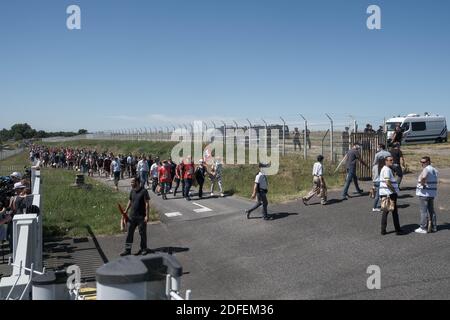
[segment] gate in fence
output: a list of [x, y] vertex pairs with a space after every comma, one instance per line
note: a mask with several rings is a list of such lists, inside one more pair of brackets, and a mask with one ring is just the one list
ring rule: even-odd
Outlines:
[[360, 180], [372, 180], [372, 164], [374, 157], [377, 152], [377, 148], [379, 143], [386, 144], [386, 138], [384, 134], [362, 133], [351, 133], [350, 138], [350, 142], [352, 146], [355, 143], [359, 143], [361, 146], [361, 159], [369, 166], [367, 167], [363, 166], [360, 162], [357, 162], [357, 174]]

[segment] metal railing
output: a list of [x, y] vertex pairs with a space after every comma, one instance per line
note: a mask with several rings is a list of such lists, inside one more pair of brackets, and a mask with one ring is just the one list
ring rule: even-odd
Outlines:
[[19, 149], [9, 150], [0, 150], [0, 161], [8, 158], [18, 154], [24, 151], [24, 148], [17, 148]]

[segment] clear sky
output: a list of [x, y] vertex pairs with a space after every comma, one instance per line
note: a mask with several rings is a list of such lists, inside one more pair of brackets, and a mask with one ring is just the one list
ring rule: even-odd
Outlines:
[[[173, 124], [197, 119], [238, 120], [282, 117], [295, 120], [300, 112], [308, 118], [322, 119], [325, 111], [338, 119], [352, 115], [357, 119], [381, 119], [397, 114], [432, 112], [450, 116], [450, 0], [397, 0], [393, 1], [367, 0], [134, 0], [45, 0], [41, 1], [1, 0], [0, 5], [0, 128], [8, 128], [16, 122], [28, 122], [33, 128], [51, 131], [85, 128], [91, 131]], [[81, 30], [68, 30], [66, 26], [66, 9], [71, 3], [81, 7]], [[371, 3], [381, 7], [382, 30], [368, 30], [366, 9]]]

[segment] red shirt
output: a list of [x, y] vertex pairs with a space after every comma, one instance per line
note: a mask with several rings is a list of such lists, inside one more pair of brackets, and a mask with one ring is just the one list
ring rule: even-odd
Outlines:
[[183, 178], [186, 179], [191, 179], [193, 178], [194, 170], [194, 165], [191, 163], [188, 163], [184, 164], [184, 171]]
[[159, 179], [159, 180], [161, 183], [170, 182], [171, 178], [170, 167], [168, 166], [162, 166], [158, 169]]

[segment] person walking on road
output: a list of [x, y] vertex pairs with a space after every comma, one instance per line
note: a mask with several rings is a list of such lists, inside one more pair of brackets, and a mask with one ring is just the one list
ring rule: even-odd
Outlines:
[[402, 152], [400, 148], [400, 143], [394, 143], [392, 148], [390, 152], [394, 160], [393, 163], [393, 170], [397, 178], [397, 182], [399, 187], [399, 189], [401, 184], [403, 176], [403, 172], [402, 167], [406, 168], [406, 165], [404, 157]]
[[224, 197], [223, 187], [222, 180], [222, 175], [223, 167], [220, 158], [216, 158], [212, 166], [211, 171], [209, 177], [210, 175], [211, 186], [210, 191], [212, 198], [214, 195], [214, 186], [216, 182], [217, 182], [219, 189], [219, 190], [221, 197]]
[[193, 182], [194, 174], [194, 164], [190, 156], [186, 158], [186, 160], [183, 167], [183, 177], [185, 185], [184, 194], [185, 199], [189, 201], [191, 200], [190, 195], [190, 190], [192, 186]]
[[384, 168], [385, 159], [392, 154], [388, 151], [386, 151], [386, 146], [381, 143], [378, 145], [378, 152], [375, 154], [372, 166], [373, 192], [374, 202], [372, 212], [377, 212], [381, 211], [379, 203], [379, 188], [380, 184], [379, 179], [379, 175], [383, 166]]
[[321, 199], [321, 204], [326, 206], [327, 202], [327, 189], [324, 177], [324, 173], [323, 164], [324, 157], [320, 154], [317, 158], [317, 162], [314, 164], [312, 173], [313, 177], [313, 188], [306, 197], [303, 197], [302, 200], [305, 205], [308, 205], [308, 201], [316, 195], [320, 195]]
[[146, 227], [149, 220], [150, 204], [150, 199], [148, 191], [144, 188], [142, 186], [138, 177], [136, 177], [131, 179], [131, 185], [132, 189], [129, 196], [129, 200], [125, 212], [127, 215], [130, 208], [132, 209], [131, 214], [127, 216], [129, 217], [128, 225], [128, 229], [125, 246], [125, 250], [120, 254], [121, 256], [130, 255], [132, 247], [135, 229], [138, 228], [140, 236], [140, 250], [135, 254], [137, 255], [141, 254], [145, 256], [148, 252], [147, 245], [147, 236]]
[[263, 220], [269, 220], [270, 218], [267, 211], [268, 205], [267, 195], [268, 189], [268, 181], [263, 169], [267, 166], [261, 163], [259, 165], [259, 171], [255, 178], [253, 190], [252, 194], [251, 199], [257, 199], [256, 204], [252, 208], [245, 210], [248, 220], [251, 213], [262, 205], [263, 207]]
[[348, 191], [351, 183], [353, 180], [357, 193], [362, 194], [363, 190], [359, 187], [358, 182], [358, 178], [356, 172], [356, 167], [357, 161], [361, 162], [364, 166], [369, 167], [361, 158], [360, 151], [360, 144], [355, 143], [352, 148], [347, 152], [346, 156], [346, 166], [347, 174], [345, 183], [342, 195], [342, 200], [347, 200], [349, 196]]
[[178, 165], [176, 166], [175, 175], [174, 182], [175, 180], [175, 187], [173, 193], [174, 198], [176, 195], [181, 181], [182, 187], [181, 185], [183, 197], [184, 195], [184, 186], [185, 188], [183, 177], [183, 165], [184, 167], [183, 161], [181, 158], [180, 161]]
[[382, 206], [381, 232], [382, 236], [386, 234], [387, 222], [387, 218], [389, 211], [392, 211], [393, 221], [395, 229], [397, 235], [402, 235], [403, 232], [400, 226], [397, 203], [398, 195], [399, 190], [397, 182], [392, 172], [393, 160], [393, 156], [388, 156], [385, 160], [385, 165], [382, 169], [380, 173], [380, 194]]
[[155, 161], [152, 165], [150, 169], [150, 173], [152, 180], [152, 192], [156, 194], [156, 192], [158, 184], [158, 180], [159, 160], [155, 159]]
[[147, 181], [148, 177], [149, 169], [147, 160], [145, 155], [142, 155], [137, 165], [137, 169], [136, 169], [139, 175], [141, 185], [144, 189], [146, 184], [148, 185]]
[[418, 178], [418, 182], [416, 190], [416, 195], [418, 196], [420, 205], [420, 227], [414, 231], [417, 233], [425, 234], [429, 232], [437, 232], [437, 227], [436, 214], [434, 208], [434, 200], [437, 195], [438, 175], [438, 171], [432, 166], [430, 157], [426, 156], [420, 160], [423, 169]]
[[116, 191], [120, 191], [119, 190], [118, 186], [121, 175], [121, 164], [119, 158], [120, 157], [115, 157], [113, 161], [111, 163], [111, 171], [113, 175], [114, 179], [114, 183]]
[[196, 169], [195, 170], [195, 178], [198, 184], [198, 195], [200, 199], [203, 197], [203, 186], [205, 181], [205, 177], [207, 173], [207, 170], [205, 165], [203, 159], [201, 159], [198, 161], [198, 165]]
[[171, 180], [171, 168], [167, 160], [164, 160], [162, 164], [159, 168], [158, 170], [158, 174], [160, 186], [160, 190], [162, 197], [163, 200], [167, 200], [167, 193], [169, 192], [170, 188], [169, 184]]

